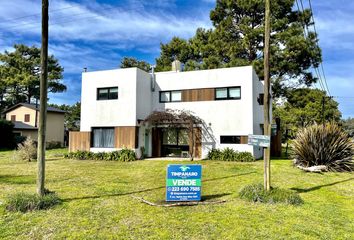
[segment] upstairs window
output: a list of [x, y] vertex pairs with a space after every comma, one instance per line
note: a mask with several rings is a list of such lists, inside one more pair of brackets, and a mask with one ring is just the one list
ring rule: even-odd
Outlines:
[[161, 91], [160, 94], [160, 101], [161, 103], [172, 102], [181, 102], [182, 100], [182, 91]]
[[30, 114], [25, 114], [24, 118], [24, 122], [30, 122]]
[[111, 100], [118, 99], [118, 87], [110, 87], [108, 88], [98, 88], [97, 91], [97, 100]]
[[11, 122], [15, 122], [16, 120], [16, 115], [11, 115]]
[[215, 91], [215, 100], [224, 100], [237, 99], [241, 99], [241, 87], [228, 87], [224, 88], [216, 88]]

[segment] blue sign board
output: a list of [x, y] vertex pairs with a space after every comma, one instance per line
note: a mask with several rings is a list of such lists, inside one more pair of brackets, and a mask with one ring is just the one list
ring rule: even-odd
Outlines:
[[166, 188], [166, 201], [201, 201], [201, 182], [202, 166], [200, 165], [194, 164], [192, 165], [168, 165], [167, 169]]

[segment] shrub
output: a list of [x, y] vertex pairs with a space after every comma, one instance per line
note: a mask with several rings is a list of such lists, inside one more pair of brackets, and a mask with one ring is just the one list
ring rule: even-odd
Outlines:
[[46, 149], [49, 149], [47, 150], [52, 149], [60, 148], [62, 147], [62, 143], [58, 141], [49, 141], [51, 142], [47, 142], [46, 145]]
[[246, 162], [251, 162], [256, 160], [250, 152], [239, 152], [234, 150], [230, 148], [226, 148], [222, 150], [218, 149], [212, 149], [208, 154], [208, 159], [211, 160], [231, 161]]
[[354, 144], [352, 139], [334, 123], [329, 123], [324, 126], [315, 124], [299, 131], [296, 138], [293, 142], [293, 152], [295, 160], [295, 165], [303, 167], [309, 167], [321, 165], [325, 165], [329, 171], [354, 171], [354, 163], [353, 159], [354, 153]]
[[294, 205], [299, 205], [303, 203], [303, 201], [299, 195], [289, 190], [282, 189], [278, 188], [271, 188], [270, 191], [266, 191], [263, 186], [262, 184], [253, 184], [245, 187], [241, 190], [239, 194], [242, 199], [245, 199], [252, 202], [257, 202], [273, 204], [276, 203], [284, 203]]
[[37, 148], [34, 141], [29, 137], [23, 142], [24, 143], [18, 144], [18, 149], [15, 151], [14, 158], [20, 160], [25, 160], [30, 162], [32, 160], [36, 161], [37, 157]]
[[13, 129], [14, 125], [11, 121], [3, 120], [5, 119], [0, 119], [0, 131], [1, 135], [0, 140], [0, 148], [8, 148], [12, 149], [15, 148], [16, 144], [15, 143], [15, 137], [13, 133]]
[[115, 161], [133, 161], [137, 160], [136, 156], [134, 151], [129, 149], [123, 149], [119, 151], [105, 152], [101, 152], [95, 153], [87, 151], [83, 151], [69, 152], [70, 153], [64, 155], [65, 158], [83, 160], [94, 160]]
[[22, 193], [17, 193], [9, 196], [5, 204], [5, 208], [9, 211], [17, 211], [24, 212], [36, 210], [47, 209], [51, 207], [60, 203], [61, 203], [61, 201], [59, 197], [54, 193], [50, 193], [45, 195], [41, 197], [40, 196], [36, 194]]

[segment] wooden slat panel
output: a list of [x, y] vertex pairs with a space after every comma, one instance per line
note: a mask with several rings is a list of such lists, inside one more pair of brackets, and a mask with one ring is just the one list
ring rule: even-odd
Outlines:
[[89, 151], [90, 149], [91, 139], [91, 133], [89, 132], [69, 132], [69, 152], [78, 151], [78, 150], [83, 151]]
[[[194, 142], [194, 157], [197, 158], [201, 158], [201, 150], [202, 152], [201, 146], [202, 140], [201, 129], [200, 127], [196, 127], [193, 132]], [[191, 149], [193, 146], [192, 137], [190, 132], [189, 137], [190, 141], [189, 142], [189, 148]]]
[[215, 100], [215, 89], [213, 88], [207, 88], [205, 89], [196, 89], [182, 90], [182, 102], [201, 101], [211, 101]]
[[240, 143], [243, 144], [248, 144], [248, 136], [241, 136], [241, 140]]
[[115, 147], [118, 148], [123, 148], [134, 149], [138, 147], [138, 141], [137, 137], [138, 131], [138, 127], [132, 126], [118, 126], [120, 127], [115, 127]]

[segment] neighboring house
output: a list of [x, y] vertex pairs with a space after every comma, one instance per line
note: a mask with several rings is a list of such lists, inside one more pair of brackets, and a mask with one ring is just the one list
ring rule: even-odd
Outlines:
[[[36, 109], [36, 104], [20, 103], [13, 106], [4, 111], [3, 114], [6, 114], [6, 120], [14, 122], [14, 133], [19, 136], [30, 137], [36, 141], [37, 141], [38, 135], [39, 109], [39, 105]], [[46, 142], [60, 142], [63, 147], [64, 141], [64, 117], [65, 111], [52, 107], [48, 107], [47, 110], [46, 138]]]
[[180, 64], [174, 62], [173, 71], [150, 74], [137, 68], [132, 68], [82, 73], [81, 113], [81, 127], [80, 132], [71, 132], [70, 136], [69, 151], [86, 150], [95, 152], [104, 151], [110, 151], [125, 148], [135, 149], [139, 156], [140, 150], [143, 146], [148, 157], [179, 156], [185, 155], [187, 150], [192, 146], [188, 135], [183, 128], [176, 129], [163, 126], [150, 126], [143, 122], [153, 111], [162, 111], [169, 109], [189, 110], [204, 121], [204, 126], [197, 126], [200, 139], [195, 145], [196, 158], [205, 158], [211, 149], [228, 147], [240, 151], [249, 151], [257, 158], [262, 156], [262, 148], [251, 146], [247, 144], [249, 134], [263, 134], [263, 82], [259, 80], [252, 66], [182, 72], [179, 68]]

